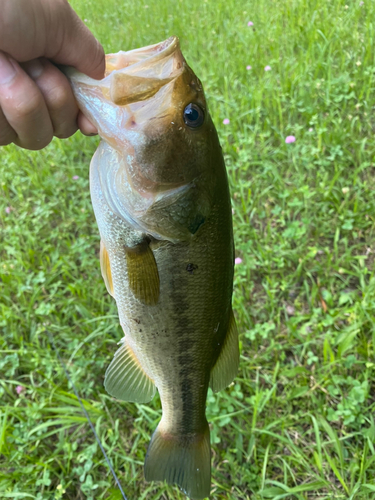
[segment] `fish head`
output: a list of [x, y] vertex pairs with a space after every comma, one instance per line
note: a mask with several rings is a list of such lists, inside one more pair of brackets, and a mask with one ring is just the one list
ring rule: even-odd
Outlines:
[[[143, 220], [150, 232], [151, 218], [161, 216], [160, 210], [164, 210], [178, 200], [183, 204], [183, 198], [189, 190], [188, 209], [191, 213], [183, 231], [191, 232], [206, 217], [212, 196], [215, 164], [213, 151], [220, 150], [216, 131], [209, 114], [202, 84], [185, 60], [177, 37], [172, 37], [161, 43], [126, 52], [106, 55], [106, 77], [99, 82], [76, 74], [70, 75], [74, 90], [80, 106], [98, 128], [100, 136], [119, 154], [123, 167], [114, 184], [117, 197], [126, 198], [127, 207], [132, 213], [133, 219]], [[164, 233], [158, 230], [155, 234]]]
[[[126, 137], [134, 150], [131, 161], [134, 187], [141, 192], [160, 193], [186, 184], [198, 177], [207, 166], [206, 160], [210, 120], [201, 82], [187, 64], [181, 52], [179, 42], [175, 36], [170, 39], [150, 47], [124, 53], [107, 56], [107, 72], [113, 74], [110, 90], [111, 100], [117, 105], [127, 107], [127, 119], [123, 124], [122, 137]], [[122, 146], [120, 137], [118, 148]], [[126, 72], [120, 71], [125, 68]]]

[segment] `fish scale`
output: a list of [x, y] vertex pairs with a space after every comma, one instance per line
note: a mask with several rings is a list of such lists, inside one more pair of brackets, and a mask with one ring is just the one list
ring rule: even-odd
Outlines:
[[203, 499], [210, 493], [210, 441], [205, 409], [208, 386], [217, 392], [230, 384], [237, 371], [239, 359], [238, 336], [231, 306], [234, 260], [231, 207], [226, 171], [216, 131], [209, 114], [201, 83], [183, 58], [177, 37], [172, 37], [165, 42], [133, 51], [109, 55], [106, 76], [100, 83], [71, 69], [67, 72], [80, 108], [97, 127], [102, 141], [91, 162], [90, 183], [92, 202], [101, 237], [101, 269], [108, 291], [116, 300], [121, 325], [125, 335], [106, 372], [104, 385], [109, 393], [118, 399], [143, 403], [150, 401], [158, 389], [162, 406], [162, 418], [152, 437], [145, 460], [145, 480], [163, 480], [178, 485], [192, 499]]

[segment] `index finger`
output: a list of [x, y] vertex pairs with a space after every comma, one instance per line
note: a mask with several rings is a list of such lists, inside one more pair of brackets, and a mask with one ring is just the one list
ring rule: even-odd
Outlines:
[[41, 149], [49, 144], [53, 136], [53, 129], [49, 114], [43, 97], [37, 86], [33, 81], [17, 63], [0, 51], [0, 106], [5, 117], [8, 123], [17, 135], [12, 142], [21, 147], [34, 150]]

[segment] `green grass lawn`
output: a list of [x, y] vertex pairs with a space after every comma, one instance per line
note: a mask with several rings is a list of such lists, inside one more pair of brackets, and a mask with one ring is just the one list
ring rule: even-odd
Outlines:
[[[375, 355], [375, 232], [375, 56], [375, 3], [371, 0], [270, 0], [188, 0], [73, 0], [73, 6], [110, 53], [161, 41], [173, 34], [179, 35], [185, 56], [203, 83], [225, 153], [233, 203], [236, 256], [243, 260], [235, 268], [234, 307], [240, 332], [241, 364], [236, 383], [217, 395], [209, 394], [207, 412], [212, 431], [213, 463], [212, 499], [375, 499]], [[105, 394], [103, 376], [122, 334], [114, 301], [107, 294], [99, 270], [99, 237], [90, 201], [88, 177], [89, 162], [99, 140], [76, 135], [67, 141], [56, 140], [42, 152], [27, 152], [11, 146], [0, 149], [0, 297], [0, 498], [37, 499], [117, 499], [121, 497], [46, 334], [51, 331], [129, 500], [185, 499], [179, 489], [143, 480], [143, 463], [148, 441], [161, 415], [158, 396], [149, 405], [123, 404]], [[295, 143], [285, 144], [286, 136], [296, 136]]]

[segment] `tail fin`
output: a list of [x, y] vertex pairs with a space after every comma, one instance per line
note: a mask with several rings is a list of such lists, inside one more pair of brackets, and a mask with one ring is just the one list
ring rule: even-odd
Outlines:
[[186, 435], [175, 435], [161, 431], [159, 425], [152, 437], [146, 456], [144, 473], [146, 481], [161, 481], [165, 480], [170, 484], [177, 484], [184, 492], [188, 496], [194, 500], [200, 500], [209, 496], [211, 483], [210, 436], [208, 424], [206, 421], [204, 432]]

